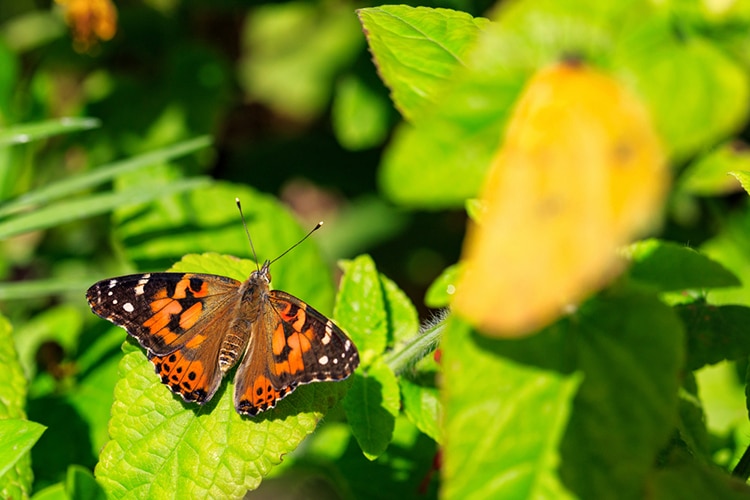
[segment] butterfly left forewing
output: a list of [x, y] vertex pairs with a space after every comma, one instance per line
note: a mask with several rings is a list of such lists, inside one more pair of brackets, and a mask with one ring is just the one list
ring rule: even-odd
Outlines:
[[233, 279], [215, 275], [184, 273], [153, 273], [122, 276], [97, 282], [87, 290], [87, 299], [92, 311], [101, 317], [123, 328], [153, 355], [167, 355], [187, 342], [200, 330], [199, 323], [210, 317], [212, 311], [220, 308], [234, 299], [240, 283]]
[[229, 316], [236, 299], [240, 283], [232, 279], [215, 275], [184, 273], [155, 273], [124, 276], [101, 281], [89, 288], [87, 298], [92, 309], [96, 314], [127, 330], [147, 350], [148, 355], [163, 383], [186, 401], [204, 403], [211, 399], [219, 386], [223, 375], [218, 364], [221, 341], [229, 323]]
[[359, 357], [355, 346], [333, 322], [314, 309], [298, 299], [282, 291], [274, 290], [269, 292], [268, 297], [255, 324], [251, 342], [235, 377], [235, 405], [238, 412], [252, 415], [273, 408], [278, 401], [292, 392], [298, 385], [317, 381], [346, 379], [359, 364]]

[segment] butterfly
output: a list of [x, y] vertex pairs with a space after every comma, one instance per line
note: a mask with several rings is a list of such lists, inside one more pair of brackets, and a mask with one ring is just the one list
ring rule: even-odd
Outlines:
[[213, 274], [174, 273], [135, 274], [98, 281], [87, 290], [87, 300], [94, 313], [125, 329], [146, 351], [163, 383], [187, 402], [206, 403], [214, 396], [224, 376], [239, 362], [235, 377], [234, 405], [238, 413], [252, 416], [272, 408], [299, 385], [317, 381], [333, 381], [346, 379], [359, 365], [358, 351], [346, 334], [328, 318], [301, 300], [285, 292], [271, 289], [270, 261], [266, 261], [243, 282]]

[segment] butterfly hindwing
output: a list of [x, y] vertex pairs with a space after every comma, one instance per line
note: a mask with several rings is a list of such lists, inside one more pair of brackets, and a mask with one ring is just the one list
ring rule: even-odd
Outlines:
[[282, 291], [269, 291], [268, 300], [254, 325], [253, 340], [237, 372], [235, 379], [235, 405], [238, 412], [253, 415], [274, 407], [277, 402], [292, 392], [298, 385], [316, 381], [346, 379], [359, 363], [358, 353], [354, 345], [336, 325], [320, 313], [300, 300]]

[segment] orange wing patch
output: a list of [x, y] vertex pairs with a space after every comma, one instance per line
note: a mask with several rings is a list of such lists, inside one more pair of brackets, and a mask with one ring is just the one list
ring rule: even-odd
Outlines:
[[194, 326], [200, 317], [203, 311], [203, 304], [200, 302], [196, 302], [186, 310], [180, 314], [179, 324], [182, 329], [186, 330]]
[[277, 390], [275, 389], [270, 379], [265, 376], [258, 376], [248, 387], [248, 389], [237, 398], [236, 407], [239, 412], [254, 415], [258, 413], [274, 407], [277, 401], [281, 399], [289, 393], [295, 386], [287, 387]]
[[185, 401], [203, 403], [212, 397], [222, 377], [211, 376], [215, 370], [208, 371], [206, 365], [200, 360], [187, 358], [183, 351], [177, 351], [168, 355], [160, 357], [156, 356], [150, 358], [163, 382], [174, 392], [182, 396]]

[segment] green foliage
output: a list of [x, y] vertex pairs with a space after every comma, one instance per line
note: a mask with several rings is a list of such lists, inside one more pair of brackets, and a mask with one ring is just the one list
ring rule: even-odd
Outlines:
[[5, 317], [0, 316], [0, 364], [3, 368], [0, 372], [0, 440], [3, 444], [0, 454], [0, 493], [5, 498], [12, 498], [28, 496], [31, 490], [32, 476], [29, 451], [44, 431], [44, 427], [34, 422], [26, 420], [24, 405], [26, 393], [26, 382], [12, 340], [11, 326]]
[[[23, 2], [0, 13], [0, 306], [0, 493], [3, 498], [240, 498], [252, 489], [269, 498], [294, 493], [313, 498], [673, 498], [748, 498], [746, 456], [750, 433], [746, 326], [750, 320], [750, 178], [745, 130], [750, 107], [749, 8], [743, 3], [547, 0], [483, 3], [440, 3], [437, 8], [339, 3], [244, 4], [232, 0], [219, 6], [177, 2], [118, 3], [118, 36], [76, 54], [61, 13]], [[491, 339], [446, 311], [436, 314], [427, 309], [449, 307], [458, 282], [465, 211], [480, 221], [484, 207], [476, 198], [518, 96], [534, 72], [562, 59], [579, 60], [619, 79], [648, 105], [676, 178], [660, 232], [622, 249], [622, 276], [540, 332], [522, 339]], [[144, 351], [125, 332], [91, 315], [83, 296], [89, 284], [114, 275], [167, 270], [216, 273], [244, 280], [257, 267], [252, 254], [233, 200], [240, 198], [258, 260], [274, 259], [300, 240], [321, 217], [325, 228], [271, 266], [274, 287], [296, 295], [336, 321], [357, 345], [362, 363], [348, 381], [306, 384], [257, 418], [241, 417], [234, 409], [231, 375], [204, 407], [184, 402], [162, 385]], [[487, 272], [502, 280], [504, 262]]]

